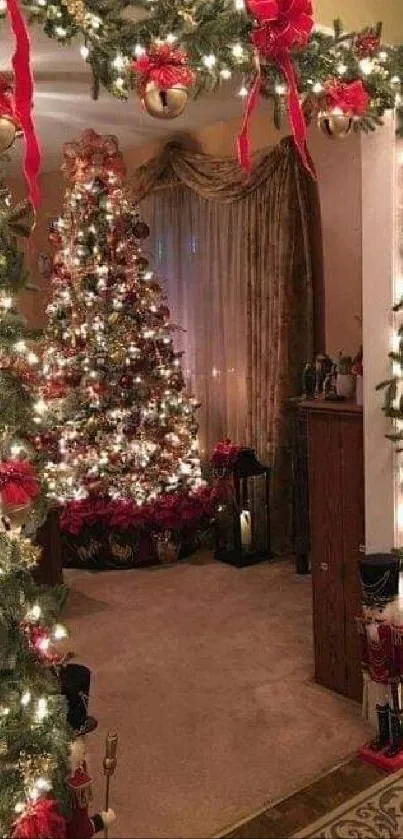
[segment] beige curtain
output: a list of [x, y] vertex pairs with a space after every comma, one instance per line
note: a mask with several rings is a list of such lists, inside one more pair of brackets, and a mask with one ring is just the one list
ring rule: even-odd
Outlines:
[[292, 141], [288, 138], [271, 152], [260, 156], [247, 182], [236, 161], [216, 158], [192, 152], [171, 144], [157, 157], [138, 170], [132, 184], [134, 200], [141, 201], [141, 214], [150, 222], [151, 238], [147, 244], [155, 271], [166, 283], [166, 291], [173, 319], [184, 329], [177, 334], [177, 346], [184, 351], [183, 366], [192, 389], [201, 403], [199, 440], [201, 455], [206, 457], [217, 440], [227, 437], [254, 447], [262, 461], [273, 466], [272, 518], [274, 543], [278, 551], [289, 548], [290, 498], [291, 484], [286, 415], [287, 398], [299, 392], [303, 363], [313, 355], [313, 301], [317, 260], [313, 257], [320, 234], [317, 207], [318, 199], [316, 187], [300, 166]]

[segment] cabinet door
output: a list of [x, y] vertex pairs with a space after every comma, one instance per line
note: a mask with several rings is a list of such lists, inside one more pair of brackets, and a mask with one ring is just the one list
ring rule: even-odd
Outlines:
[[311, 551], [315, 661], [315, 677], [318, 682], [340, 693], [346, 693], [345, 638], [345, 626], [343, 584], [343, 534], [341, 482], [340, 433], [339, 416], [324, 413], [308, 414], [308, 445]]
[[344, 563], [345, 640], [345, 649], [347, 676], [347, 695], [351, 698], [362, 701], [362, 678], [358, 637], [354, 618], [361, 613], [361, 591], [358, 564], [360, 556], [359, 548], [365, 541], [365, 513], [363, 439], [363, 429], [362, 416], [340, 417], [341, 441], [341, 491], [343, 511], [342, 528]]

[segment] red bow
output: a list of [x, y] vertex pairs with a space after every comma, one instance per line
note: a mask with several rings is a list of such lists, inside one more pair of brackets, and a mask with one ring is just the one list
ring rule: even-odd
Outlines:
[[[28, 184], [30, 197], [34, 207], [38, 206], [40, 196], [38, 182], [38, 174], [40, 169], [41, 157], [39, 144], [32, 118], [33, 96], [34, 87], [30, 62], [30, 41], [26, 25], [18, 4], [18, 0], [6, 0], [9, 17], [16, 44], [12, 62], [15, 80], [14, 102], [10, 105], [10, 97], [7, 97], [8, 102], [1, 101], [0, 106], [6, 104], [6, 115], [17, 116], [17, 122], [24, 134], [25, 144], [24, 173]], [[7, 109], [12, 106], [12, 113]]]
[[243, 168], [249, 172], [251, 165], [248, 131], [250, 117], [255, 107], [260, 90], [261, 80], [260, 58], [268, 59], [274, 62], [282, 72], [288, 84], [288, 109], [295, 142], [304, 164], [314, 178], [314, 173], [306, 152], [306, 126], [298, 94], [295, 72], [290, 56], [290, 51], [294, 48], [305, 46], [313, 27], [313, 14], [311, 0], [247, 0], [247, 8], [258, 24], [250, 35], [255, 48], [258, 69], [255, 81], [248, 98], [242, 129], [238, 139], [238, 157]]
[[29, 503], [38, 496], [40, 489], [39, 482], [32, 466], [28, 461], [16, 460], [5, 461], [0, 463], [0, 492], [2, 501], [11, 507], [23, 506]]
[[140, 57], [132, 62], [132, 70], [139, 75], [138, 91], [140, 96], [144, 95], [145, 87], [151, 80], [162, 90], [166, 90], [180, 84], [186, 87], [190, 87], [194, 81], [194, 72], [188, 67], [188, 56], [185, 51], [177, 48], [173, 48], [168, 44], [153, 45], [150, 49], [148, 54]]
[[47, 839], [65, 839], [66, 835], [66, 822], [59, 812], [57, 801], [46, 799], [42, 799], [35, 803], [28, 806], [27, 809], [16, 822], [11, 835], [13, 839], [38, 839], [38, 837], [47, 837]]
[[368, 109], [369, 96], [361, 80], [349, 83], [343, 83], [337, 80], [333, 80], [325, 83], [325, 90], [326, 108], [330, 111], [338, 109], [345, 115], [363, 117]]

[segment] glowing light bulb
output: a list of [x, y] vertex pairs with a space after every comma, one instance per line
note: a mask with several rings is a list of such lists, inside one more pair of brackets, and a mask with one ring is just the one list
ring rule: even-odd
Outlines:
[[234, 57], [240, 60], [243, 56], [243, 48], [241, 44], [237, 42], [232, 48], [232, 52]]
[[31, 692], [28, 690], [24, 692], [21, 697], [21, 705], [26, 706], [30, 703], [32, 696], [31, 697]]
[[25, 352], [27, 348], [26, 344], [24, 340], [20, 340], [15, 343], [14, 347], [17, 352]]
[[347, 72], [347, 68], [348, 69], [346, 65], [342, 63], [340, 63], [337, 67], [337, 71], [339, 75], [343, 75]]
[[34, 365], [38, 363], [39, 359], [38, 356], [33, 352], [31, 351], [28, 353], [27, 360], [30, 365]]
[[284, 95], [286, 92], [286, 85], [280, 83], [275, 85], [275, 92], [279, 95]]
[[360, 60], [359, 65], [361, 72], [365, 75], [370, 75], [371, 73], [374, 69], [374, 62], [369, 58], [362, 58], [364, 59]]
[[223, 68], [220, 72], [220, 76], [224, 79], [226, 80], [230, 79], [232, 75], [231, 71], [227, 68]]
[[319, 93], [323, 90], [323, 86], [321, 83], [317, 82], [313, 85], [313, 92], [315, 93]]
[[0, 13], [6, 12], [7, 4], [6, 0], [0, 0]]
[[173, 33], [169, 33], [166, 37], [166, 42], [169, 44], [173, 44], [177, 39], [177, 38]]
[[215, 66], [216, 62], [216, 57], [214, 54], [204, 55], [202, 61], [206, 68], [211, 69]]
[[139, 57], [145, 54], [146, 51], [144, 47], [137, 43], [134, 48], [134, 52], [135, 56]]
[[244, 84], [239, 90], [238, 93], [239, 96], [243, 98], [247, 96], [248, 94], [248, 90]]
[[112, 65], [115, 69], [120, 70], [124, 68], [126, 61], [122, 54], [118, 54], [115, 58], [112, 63]]
[[80, 48], [80, 53], [83, 59], [86, 60], [88, 57], [90, 52], [89, 48], [85, 45], [82, 45]]
[[65, 627], [60, 624], [58, 624], [54, 627], [53, 634], [55, 640], [60, 640], [66, 637], [67, 637], [67, 632]]
[[64, 27], [60, 26], [56, 26], [55, 28], [55, 32], [57, 36], [61, 38], [65, 38], [67, 33], [66, 29]]
[[36, 718], [38, 722], [42, 722], [48, 714], [48, 704], [46, 698], [42, 697], [38, 700], [36, 712]]
[[31, 607], [32, 608], [27, 611], [27, 615], [26, 615], [28, 620], [37, 620], [41, 617], [42, 613], [42, 610], [38, 603]]
[[235, 0], [235, 3], [234, 3], [236, 11], [244, 11], [245, 9], [245, 5], [244, 0]]
[[47, 406], [44, 400], [43, 399], [39, 399], [38, 401], [34, 403], [34, 409], [39, 415], [44, 414], [47, 410]]

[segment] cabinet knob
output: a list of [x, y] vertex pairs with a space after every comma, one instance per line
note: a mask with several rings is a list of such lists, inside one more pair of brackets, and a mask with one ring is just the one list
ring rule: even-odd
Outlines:
[[328, 563], [324, 562], [320, 563], [320, 570], [327, 572], [329, 570], [329, 566]]

